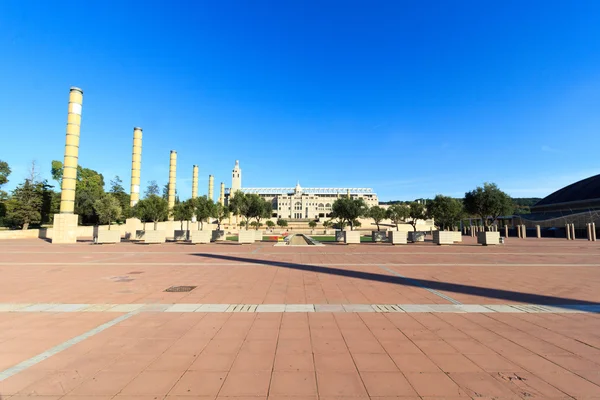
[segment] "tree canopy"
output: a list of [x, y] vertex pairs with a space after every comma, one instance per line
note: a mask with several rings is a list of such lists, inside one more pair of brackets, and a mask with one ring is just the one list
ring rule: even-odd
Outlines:
[[246, 229], [248, 229], [248, 221], [251, 219], [255, 219], [259, 224], [261, 219], [270, 217], [272, 210], [270, 201], [269, 203], [263, 198], [256, 194], [248, 194], [238, 191], [230, 200], [230, 208], [234, 214], [244, 217]]
[[226, 206], [220, 203], [216, 203], [213, 209], [213, 213], [212, 217], [216, 219], [218, 225], [218, 229], [221, 230], [221, 225], [224, 220], [230, 217], [231, 212], [228, 206]]
[[386, 210], [381, 207], [377, 206], [374, 206], [368, 209], [367, 216], [372, 219], [373, 219], [377, 227], [378, 232], [380, 229], [380, 222], [386, 218]]
[[213, 201], [206, 196], [202, 196], [194, 199], [193, 204], [194, 202], [194, 212], [197, 219], [201, 224], [202, 229], [203, 227], [203, 223], [215, 215], [215, 205]]
[[95, 211], [98, 216], [99, 222], [104, 224], [108, 224], [110, 230], [111, 223], [119, 219], [121, 215], [122, 211], [121, 207], [118, 200], [114, 195], [110, 194], [105, 194], [99, 199], [94, 202], [94, 207]]
[[340, 220], [341, 225], [350, 224], [351, 230], [353, 229], [354, 223], [355, 220], [365, 215], [367, 211], [367, 206], [362, 198], [353, 198], [343, 197], [334, 201], [332, 208], [332, 217]]
[[427, 205], [427, 214], [434, 219], [434, 222], [438, 228], [443, 229], [455, 227], [460, 221], [464, 213], [463, 203], [459, 200], [446, 196], [438, 195]]
[[168, 217], [168, 202], [158, 195], [152, 194], [141, 200], [134, 207], [134, 215], [145, 222], [149, 221], [153, 221], [156, 229], [157, 222], [165, 221]]
[[11, 173], [11, 170], [7, 162], [0, 160], [0, 187], [8, 182], [8, 177]]
[[512, 214], [513, 210], [513, 204], [511, 198], [504, 192], [499, 189], [496, 184], [487, 182], [472, 191], [465, 193], [464, 203], [465, 209], [469, 214], [479, 216], [482, 220], [485, 226], [489, 226], [490, 223], [494, 223], [499, 216]]
[[28, 229], [30, 224], [41, 222], [42, 217], [41, 213], [43, 202], [44, 183], [40, 182], [36, 183], [26, 179], [23, 183], [19, 185], [13, 190], [11, 198], [6, 203], [6, 216], [11, 224], [19, 226], [23, 229]]
[[409, 216], [409, 207], [398, 203], [390, 206], [386, 211], [386, 215], [394, 224], [399, 231], [399, 224], [404, 223]]
[[408, 210], [409, 210], [408, 215], [410, 219], [409, 223], [413, 226], [414, 231], [416, 231], [416, 226], [419, 220], [423, 220], [427, 219], [427, 214], [425, 205], [420, 202], [415, 201], [410, 203]]

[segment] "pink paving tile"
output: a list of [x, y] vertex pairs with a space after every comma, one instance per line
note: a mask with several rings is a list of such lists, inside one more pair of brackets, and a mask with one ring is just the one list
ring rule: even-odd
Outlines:
[[508, 386], [501, 383], [489, 374], [484, 372], [453, 372], [448, 375], [453, 381], [457, 383], [464, 392], [473, 397], [491, 397], [508, 398], [512, 397], [519, 398]]
[[335, 371], [342, 372], [357, 372], [356, 366], [353, 359], [349, 353], [330, 353], [320, 354], [314, 354], [315, 369], [319, 372], [331, 372]]
[[269, 396], [308, 396], [317, 394], [317, 390], [314, 372], [310, 371], [273, 371], [269, 392]]
[[535, 375], [549, 383], [553, 386], [571, 396], [580, 397], [600, 396], [600, 385], [591, 382], [582, 377], [570, 372], [556, 373], [542, 372]]
[[390, 355], [394, 362], [397, 366], [401, 372], [440, 372], [439, 368], [430, 358], [425, 355], [421, 353], [422, 354], [392, 354]]
[[272, 373], [265, 371], [261, 371], [257, 372], [230, 372], [228, 375], [219, 395], [228, 397], [249, 396], [267, 396], [271, 374]]
[[459, 397], [465, 395], [466, 393], [460, 389], [458, 385], [454, 382], [443, 372], [432, 372], [420, 373], [410, 372], [404, 374], [409, 382], [419, 395], [423, 397], [431, 397], [452, 396]]
[[21, 390], [18, 394], [31, 396], [46, 395], [65, 395], [82, 383], [84, 379], [77, 371], [69, 370], [67, 371], [63, 371], [55, 372], [45, 376], [44, 378]]
[[205, 353], [199, 355], [189, 368], [190, 370], [211, 371], [229, 371], [236, 357], [236, 353], [226, 354], [203, 354]]
[[231, 371], [236, 371], [240, 372], [245, 371], [270, 371], [273, 369], [274, 355], [270, 353], [258, 353], [241, 350], [237, 355], [231, 368]]
[[387, 354], [368, 354], [360, 353], [358, 354], [352, 354], [352, 358], [353, 358], [357, 368], [361, 372], [394, 372], [398, 371], [398, 367]]
[[331, 372], [317, 372], [317, 382], [318, 392], [320, 397], [346, 397], [367, 396], [367, 392], [359, 375], [357, 372]]
[[219, 392], [228, 373], [224, 372], [198, 371], [188, 371], [180, 379], [169, 393], [169, 395], [190, 396], [216, 396]]
[[447, 372], [483, 372], [483, 370], [475, 363], [463, 355], [461, 354], [432, 354], [428, 356], [442, 371]]
[[100, 372], [94, 376], [82, 382], [82, 384], [76, 387], [73, 391], [69, 392], [69, 395], [84, 396], [113, 396], [117, 394], [135, 377], [136, 373], [120, 371], [122, 372]]
[[312, 353], [308, 353], [288, 354], [278, 352], [275, 357], [274, 368], [272, 368], [276, 371], [314, 371], [315, 368], [314, 363], [314, 357]]
[[131, 381], [123, 390], [120, 394], [129, 395], [148, 395], [163, 396], [167, 394], [176, 383], [182, 375], [180, 372], [160, 371], [144, 371]]
[[417, 394], [401, 372], [360, 372], [361, 377], [366, 387], [368, 393], [370, 397], [379, 396], [417, 396]]

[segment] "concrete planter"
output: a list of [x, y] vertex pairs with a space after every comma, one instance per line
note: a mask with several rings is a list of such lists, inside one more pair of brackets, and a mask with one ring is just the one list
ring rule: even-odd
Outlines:
[[442, 231], [436, 230], [438, 231], [433, 231], [433, 243], [440, 245], [450, 245], [454, 243], [455, 239], [455, 232], [443, 231]]
[[174, 230], [174, 234], [173, 239], [175, 241], [184, 241], [189, 240], [189, 237], [190, 235], [188, 230]]
[[360, 232], [358, 231], [343, 231], [344, 237], [344, 243], [347, 244], [360, 244]]
[[144, 240], [144, 242], [148, 244], [165, 243], [166, 239], [166, 232], [163, 230], [152, 230], [150, 231], [145, 231]]
[[454, 231], [450, 232], [453, 236], [454, 237], [453, 240], [455, 243], [460, 242], [462, 242], [462, 232], [458, 231]]
[[371, 237], [373, 242], [386, 242], [387, 240], [387, 232], [385, 231], [372, 231]]
[[335, 231], [335, 241], [338, 242], [343, 242], [344, 240], [344, 232], [346, 231]]
[[212, 235], [212, 231], [207, 231], [198, 230], [194, 231], [190, 231], [190, 237], [191, 243], [196, 244], [207, 244], [211, 242]]
[[499, 245], [500, 243], [500, 236], [499, 232], [478, 232], [477, 239], [477, 243], [485, 246], [490, 245]]
[[407, 232], [405, 231], [388, 231], [388, 240], [391, 244], [395, 245], [402, 244], [407, 244]]
[[119, 230], [115, 230], [99, 230], [97, 236], [96, 243], [101, 244], [115, 243], [119, 243], [121, 240], [121, 235]]
[[413, 231], [409, 231], [408, 234], [408, 241], [413, 242], [424, 242], [425, 238], [425, 232]]
[[262, 241], [263, 235], [263, 231], [259, 230], [255, 230], [255, 240], [258, 241]]
[[135, 233], [135, 240], [144, 240], [145, 238], [145, 230], [136, 230]]
[[253, 230], [247, 230], [249, 231], [244, 230], [240, 230], [238, 236], [238, 243], [243, 244], [247, 244], [254, 243], [256, 239], [255, 231]]
[[224, 230], [214, 230], [211, 235], [213, 241], [225, 241], [226, 239], [226, 235]]

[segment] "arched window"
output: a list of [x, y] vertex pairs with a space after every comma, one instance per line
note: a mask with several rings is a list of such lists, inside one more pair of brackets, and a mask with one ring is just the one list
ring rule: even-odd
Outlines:
[[331, 208], [331, 204], [329, 203], [328, 203], [324, 206], [327, 208]]
[[300, 211], [302, 210], [302, 206], [301, 202], [296, 202], [295, 205], [295, 210], [299, 210]]

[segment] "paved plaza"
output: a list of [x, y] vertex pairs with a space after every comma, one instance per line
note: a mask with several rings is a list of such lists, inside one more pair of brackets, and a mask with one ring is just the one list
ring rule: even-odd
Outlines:
[[[0, 398], [16, 400], [34, 396], [43, 399], [208, 399], [255, 400], [378, 399], [600, 399], [600, 244], [580, 240], [542, 239], [509, 239], [505, 246], [477, 246], [470, 236], [461, 245], [435, 246], [429, 242], [402, 246], [371, 243], [351, 246], [332, 244], [320, 247], [276, 247], [266, 242], [243, 246], [232, 243], [197, 245], [171, 243], [153, 246], [140, 244], [99, 245], [83, 242], [73, 245], [53, 245], [41, 240], [0, 241]], [[166, 292], [169, 287], [191, 286], [191, 291]]]

